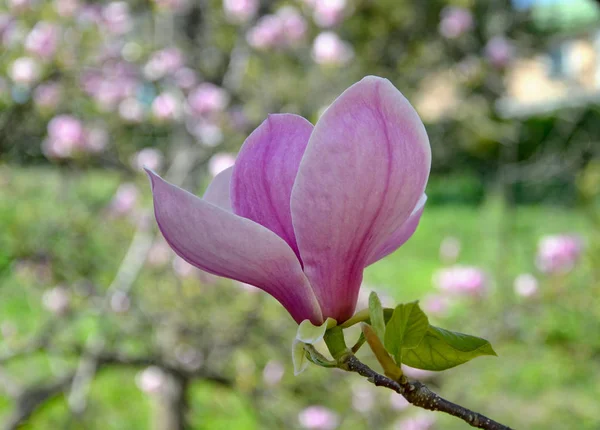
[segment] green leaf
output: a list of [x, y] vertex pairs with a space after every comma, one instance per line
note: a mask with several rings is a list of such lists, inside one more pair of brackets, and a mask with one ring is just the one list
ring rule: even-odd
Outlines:
[[401, 304], [396, 307], [385, 329], [384, 343], [386, 348], [394, 357], [398, 366], [402, 361], [403, 350], [408, 350], [418, 347], [428, 330], [429, 326], [428, 318], [419, 307], [418, 302], [412, 302], [405, 304]]
[[374, 291], [370, 293], [369, 300], [369, 312], [371, 325], [379, 338], [383, 341], [385, 330], [385, 324], [383, 310], [380, 300], [376, 293]]
[[407, 365], [413, 367], [426, 370], [439, 371], [448, 369], [464, 363], [476, 357], [484, 355], [497, 355], [488, 341], [484, 339], [460, 333], [450, 331], [436, 327], [430, 326], [425, 336], [421, 342], [416, 348], [403, 351], [402, 362]]

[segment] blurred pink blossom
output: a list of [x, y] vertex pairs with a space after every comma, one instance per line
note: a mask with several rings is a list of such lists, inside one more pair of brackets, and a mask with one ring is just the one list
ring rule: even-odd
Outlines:
[[157, 120], [162, 121], [170, 121], [175, 120], [179, 118], [181, 113], [181, 104], [178, 98], [173, 95], [173, 94], [165, 92], [157, 96], [154, 100], [151, 107], [153, 115]]
[[536, 264], [540, 271], [547, 274], [562, 274], [570, 272], [575, 266], [581, 257], [583, 250], [583, 243], [580, 237], [575, 235], [561, 234], [563, 235], [546, 236], [541, 239], [538, 245]]
[[272, 14], [268, 14], [261, 17], [255, 25], [247, 32], [247, 40], [250, 46], [259, 50], [266, 50], [281, 46], [283, 39], [283, 24], [281, 18]]
[[147, 261], [150, 266], [156, 267], [160, 267], [166, 265], [170, 261], [173, 256], [170, 246], [162, 239], [156, 241], [152, 246], [149, 251], [147, 257]]
[[350, 45], [346, 42], [340, 39], [336, 33], [330, 32], [323, 32], [316, 37], [313, 43], [312, 56], [316, 63], [322, 65], [333, 65], [337, 66], [346, 64], [353, 58], [354, 53]]
[[429, 414], [425, 415], [418, 415], [414, 417], [406, 418], [399, 421], [396, 424], [393, 428], [399, 430], [429, 430], [433, 429], [436, 420], [432, 415]]
[[54, 0], [54, 8], [58, 14], [60, 16], [64, 18], [71, 17], [75, 15], [78, 11], [80, 6], [79, 0]]
[[159, 367], [155, 366], [150, 366], [140, 372], [136, 376], [136, 383], [139, 389], [143, 392], [147, 394], [158, 394], [165, 385], [166, 381], [164, 373]]
[[256, 14], [258, 10], [259, 4], [259, 0], [223, 0], [223, 8], [226, 18], [229, 22], [238, 24], [250, 21]]
[[94, 126], [87, 129], [85, 131], [84, 149], [90, 153], [97, 153], [101, 152], [105, 149], [108, 144], [109, 138], [108, 133], [106, 129], [98, 126]]
[[85, 142], [85, 134], [83, 125], [80, 120], [70, 115], [63, 114], [54, 117], [47, 125], [48, 136], [43, 145], [43, 149], [46, 156], [50, 158], [67, 158], [73, 156], [75, 152], [83, 149]]
[[448, 312], [450, 306], [450, 302], [449, 298], [443, 295], [437, 294], [433, 294], [435, 295], [430, 295], [424, 298], [421, 304], [426, 314], [436, 316], [445, 316]]
[[173, 78], [176, 85], [181, 89], [188, 90], [192, 88], [197, 84], [198, 78], [196, 73], [193, 69], [186, 67], [182, 67], [173, 74]]
[[271, 387], [277, 385], [281, 380], [285, 372], [285, 368], [281, 362], [277, 360], [268, 361], [263, 370], [263, 380], [266, 385]]
[[184, 65], [185, 59], [183, 53], [178, 48], [172, 47], [155, 52], [150, 58], [144, 69], [144, 73], [147, 78], [151, 80], [157, 80], [167, 75], [175, 73], [178, 70]]
[[33, 100], [36, 107], [43, 109], [55, 109], [61, 101], [62, 97], [62, 89], [61, 85], [57, 82], [50, 81], [50, 82], [43, 83], [37, 86], [33, 94]]
[[442, 36], [449, 39], [457, 38], [469, 31], [473, 28], [473, 17], [470, 11], [465, 8], [454, 6], [446, 6], [441, 13], [441, 20], [439, 26], [439, 31]]
[[132, 97], [127, 98], [120, 102], [118, 109], [119, 115], [124, 121], [131, 123], [138, 123], [143, 121], [144, 117], [144, 106], [136, 99]]
[[103, 9], [102, 12], [103, 24], [108, 31], [115, 34], [123, 34], [129, 31], [132, 26], [131, 18], [129, 12], [129, 6], [127, 2], [123, 1], [116, 1], [108, 3]]
[[21, 22], [14, 19], [8, 15], [2, 15], [0, 22], [0, 35], [3, 46], [9, 48], [15, 47], [18, 45], [20, 45], [26, 36], [27, 32]]
[[25, 47], [28, 52], [36, 55], [45, 60], [50, 59], [55, 53], [58, 46], [60, 31], [56, 25], [43, 21], [38, 22], [27, 36], [25, 40]]
[[343, 19], [345, 14], [345, 10], [347, 6], [347, 0], [315, 0], [313, 6], [314, 9], [313, 14], [313, 18], [316, 24], [321, 27], [331, 27], [340, 23]]
[[308, 27], [304, 18], [300, 12], [295, 8], [291, 6], [286, 6], [281, 8], [277, 11], [276, 15], [280, 20], [282, 27], [282, 34], [284, 41], [287, 46], [293, 46], [305, 38]]
[[160, 150], [153, 148], [144, 148], [136, 153], [132, 158], [131, 163], [132, 167], [138, 171], [142, 171], [146, 168], [154, 171], [158, 171], [162, 166], [164, 158], [162, 153]]
[[224, 170], [234, 165], [236, 158], [234, 154], [226, 153], [217, 153], [210, 158], [208, 166], [210, 174], [214, 177], [220, 173]]
[[190, 118], [186, 123], [186, 127], [191, 134], [198, 138], [199, 141], [203, 146], [214, 147], [220, 144], [224, 138], [222, 129], [216, 124], [199, 121], [194, 118]]
[[500, 36], [496, 36], [488, 41], [485, 47], [485, 55], [489, 63], [496, 68], [504, 68], [511, 62], [514, 56], [515, 47], [514, 47], [513, 43], [504, 37]]
[[36, 82], [40, 78], [41, 70], [37, 61], [30, 57], [19, 57], [12, 64], [9, 71], [9, 75], [14, 82], [25, 85], [30, 85]]
[[434, 281], [440, 290], [453, 294], [479, 296], [485, 291], [487, 284], [487, 278], [484, 272], [478, 268], [469, 266], [463, 266], [458, 265], [439, 270], [434, 277]]
[[449, 236], [442, 240], [439, 252], [441, 261], [446, 264], [452, 264], [456, 262], [460, 254], [461, 248], [461, 243], [459, 239], [455, 237]]
[[533, 274], [528, 273], [518, 275], [514, 282], [514, 290], [516, 295], [526, 298], [534, 296], [538, 293], [538, 281]]
[[139, 189], [132, 183], [124, 183], [118, 187], [112, 200], [109, 206], [109, 210], [113, 215], [120, 216], [130, 213], [135, 208], [139, 198]]
[[300, 424], [304, 429], [321, 430], [333, 430], [337, 428], [340, 420], [337, 414], [329, 409], [322, 406], [309, 406], [299, 413], [298, 417]]
[[69, 291], [66, 287], [62, 286], [58, 286], [45, 291], [42, 297], [42, 301], [45, 308], [49, 311], [58, 316], [66, 314], [70, 307], [71, 301], [71, 295]]
[[191, 92], [188, 97], [188, 104], [193, 113], [202, 116], [210, 116], [222, 112], [227, 106], [229, 102], [229, 95], [226, 90], [210, 83], [202, 83]]

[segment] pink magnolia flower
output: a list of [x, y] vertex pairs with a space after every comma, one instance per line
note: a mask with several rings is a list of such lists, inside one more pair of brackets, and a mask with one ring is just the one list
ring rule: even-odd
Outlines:
[[152, 183], [155, 214], [160, 230], [175, 252], [191, 264], [210, 273], [248, 283], [264, 290], [280, 302], [298, 323], [306, 319], [318, 325], [330, 317], [341, 323], [353, 316], [365, 267], [391, 253], [409, 239], [417, 227], [425, 202], [424, 190], [430, 170], [431, 152], [425, 128], [413, 107], [388, 80], [370, 76], [353, 85], [334, 101], [314, 126], [300, 116], [289, 114], [270, 115], [246, 140], [239, 153], [235, 165], [217, 175], [201, 199], [165, 181], [152, 172], [148, 172]]
[[500, 69], [505, 67], [510, 63], [514, 56], [515, 47], [511, 41], [501, 36], [496, 36], [488, 41], [485, 47], [485, 55], [489, 63], [493, 66]]
[[473, 16], [469, 10], [461, 7], [449, 6], [442, 10], [441, 19], [439, 26], [439, 31], [442, 36], [449, 39], [457, 38], [473, 28]]
[[287, 46], [293, 46], [305, 38], [308, 27], [304, 18], [298, 10], [291, 6], [286, 6], [279, 9], [276, 14], [282, 23], [283, 33], [283, 38]]
[[528, 273], [524, 273], [516, 277], [514, 283], [514, 290], [516, 294], [521, 297], [528, 298], [533, 296], [538, 293], [538, 280], [532, 274]]
[[102, 8], [102, 13], [103, 23], [108, 31], [115, 34], [122, 34], [127, 32], [132, 28], [132, 23], [129, 11], [129, 6], [127, 2], [121, 1], [112, 1]]
[[14, 82], [25, 85], [30, 85], [37, 81], [42, 73], [39, 64], [33, 58], [27, 57], [20, 57], [13, 62], [9, 71], [9, 75]]
[[188, 99], [188, 103], [192, 111], [196, 114], [202, 116], [209, 116], [223, 111], [229, 102], [229, 96], [226, 90], [211, 83], [202, 83], [189, 94]]
[[487, 283], [487, 278], [484, 272], [478, 268], [469, 266], [463, 266], [457, 265], [439, 271], [435, 276], [435, 282], [441, 290], [449, 293], [461, 295], [481, 295], [485, 290]]
[[316, 63], [322, 65], [342, 65], [348, 63], [353, 58], [354, 54], [351, 46], [346, 42], [340, 39], [336, 33], [330, 32], [323, 32], [316, 37], [313, 43], [312, 56]]
[[581, 240], [578, 236], [565, 234], [561, 235], [547, 236], [542, 238], [538, 245], [538, 251], [536, 259], [536, 265], [543, 273], [550, 274], [557, 274], [566, 273], [570, 271], [574, 268], [581, 256], [583, 249], [583, 245]]
[[52, 57], [57, 50], [60, 33], [59, 28], [55, 25], [48, 22], [39, 21], [28, 35], [25, 41], [25, 47], [29, 52], [38, 56], [44, 59], [48, 59]]
[[274, 48], [281, 45], [284, 38], [284, 32], [283, 23], [280, 17], [272, 14], [261, 16], [256, 25], [249, 30], [246, 37], [249, 45], [258, 50], [266, 50]]
[[347, 0], [316, 0], [313, 6], [314, 8], [313, 17], [316, 24], [321, 27], [331, 27], [337, 25], [343, 20], [347, 4]]
[[157, 80], [169, 74], [173, 74], [183, 66], [185, 62], [185, 59], [183, 54], [178, 48], [172, 47], [155, 52], [150, 58], [144, 69], [144, 72], [147, 78], [151, 80]]
[[38, 108], [45, 109], [55, 109], [60, 102], [62, 98], [62, 88], [60, 84], [56, 82], [47, 82], [37, 86], [34, 92], [33, 96], [33, 100], [35, 104]]
[[154, 100], [151, 107], [153, 115], [157, 120], [162, 121], [168, 121], [175, 120], [179, 118], [181, 112], [181, 108], [180, 101], [174, 95], [170, 93], [165, 92], [158, 95]]
[[337, 428], [340, 420], [338, 415], [326, 407], [320, 406], [310, 406], [299, 413], [298, 417], [300, 424], [304, 429], [319, 430], [333, 430]]
[[285, 369], [282, 363], [276, 360], [270, 360], [265, 366], [263, 370], [263, 380], [267, 386], [275, 386], [280, 382], [284, 375]]
[[223, 7], [226, 19], [230, 22], [239, 24], [247, 22], [255, 16], [258, 10], [259, 4], [258, 0], [223, 0]]
[[70, 115], [58, 115], [49, 122], [47, 128], [48, 136], [43, 145], [43, 150], [46, 156], [53, 158], [67, 158], [72, 156], [78, 151], [84, 149], [85, 141], [85, 130], [81, 121]]

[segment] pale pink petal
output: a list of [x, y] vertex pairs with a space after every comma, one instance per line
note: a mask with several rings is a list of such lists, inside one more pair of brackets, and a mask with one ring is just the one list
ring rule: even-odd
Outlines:
[[224, 170], [217, 174], [207, 188], [203, 197], [204, 200], [217, 206], [229, 212], [233, 212], [232, 210], [230, 196], [230, 188], [231, 178], [233, 170], [233, 166]]
[[254, 221], [266, 227], [284, 239], [299, 257], [290, 209], [290, 196], [301, 160], [313, 128], [312, 124], [300, 116], [289, 114], [272, 114], [247, 138], [238, 155], [233, 171], [231, 191], [232, 206], [236, 214]]
[[211, 273], [257, 286], [273, 296], [286, 308], [298, 323], [305, 319], [309, 319], [315, 324], [321, 324], [323, 320], [317, 301], [294, 253], [285, 242], [269, 230], [250, 220], [237, 216], [199, 198], [165, 181], [154, 173], [147, 171], [151, 180], [154, 198], [154, 209], [158, 225], [167, 242], [180, 257], [197, 267]]
[[417, 228], [424, 209], [424, 206], [427, 199], [427, 195], [423, 194], [409, 218], [397, 229], [390, 236], [380, 247], [376, 249], [373, 255], [367, 261], [367, 266], [376, 262], [390, 254], [399, 248], [413, 235]]
[[331, 317], [341, 323], [353, 314], [364, 268], [370, 258], [409, 217], [424, 191], [430, 169], [431, 152], [426, 131], [416, 112], [400, 92], [387, 80], [375, 77], [366, 77], [343, 93], [325, 112], [315, 127], [301, 163], [291, 197], [291, 209], [294, 228], [305, 272], [319, 300], [324, 317]]

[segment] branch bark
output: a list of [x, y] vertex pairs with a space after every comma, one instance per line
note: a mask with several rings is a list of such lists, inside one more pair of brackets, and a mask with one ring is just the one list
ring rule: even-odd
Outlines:
[[420, 382], [416, 381], [409, 381], [404, 375], [397, 381], [387, 377], [378, 373], [356, 358], [353, 354], [349, 354], [340, 366], [344, 370], [357, 373], [365, 377], [374, 385], [384, 387], [394, 391], [403, 396], [409, 403], [427, 410], [444, 412], [461, 419], [472, 427], [490, 430], [511, 430], [511, 428], [495, 421], [483, 415], [451, 402], [441, 397], [433, 392], [426, 386]]

